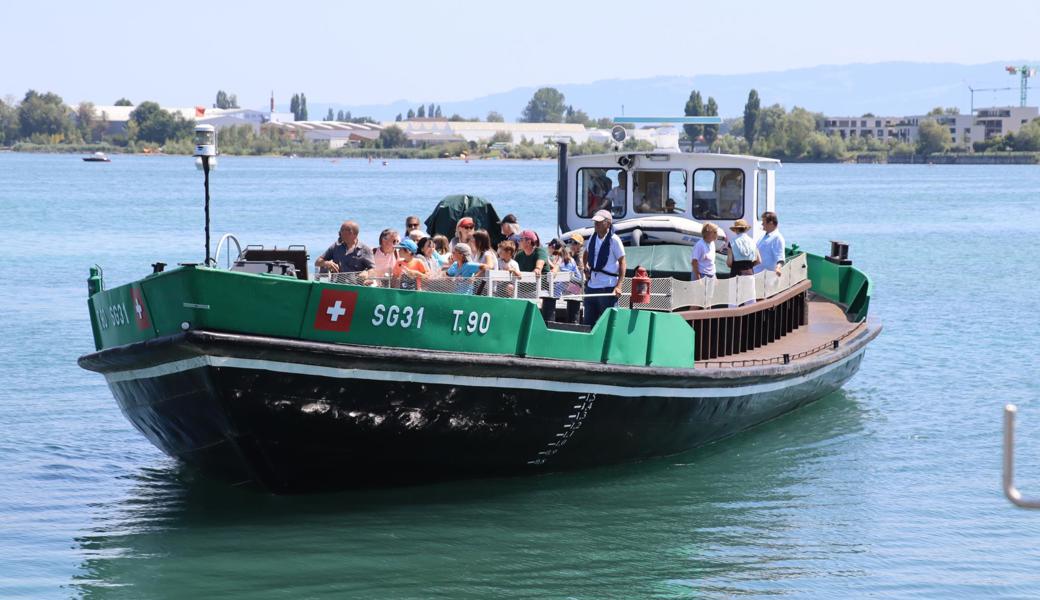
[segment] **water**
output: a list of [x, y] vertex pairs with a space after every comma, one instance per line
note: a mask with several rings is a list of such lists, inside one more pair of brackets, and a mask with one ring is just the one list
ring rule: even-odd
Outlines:
[[[870, 347], [860, 373], [839, 394], [738, 437], [682, 456], [570, 474], [299, 497], [273, 497], [209, 482], [154, 449], [124, 421], [100, 375], [78, 369], [75, 358], [93, 349], [84, 297], [87, 268], [98, 261], [111, 285], [142, 276], [151, 262], [199, 261], [203, 255], [201, 176], [187, 158], [117, 156], [111, 164], [83, 164], [77, 157], [0, 154], [0, 233], [5, 281], [0, 298], [0, 598], [529, 598], [1034, 598], [1040, 595], [1040, 513], [1013, 508], [1000, 494], [1000, 411], [1004, 402], [1020, 403], [1019, 482], [1026, 494], [1040, 495], [1040, 386], [1035, 378], [1040, 347], [1037, 240], [1040, 168], [1020, 167], [787, 165], [778, 173], [781, 228], [789, 241], [822, 252], [831, 238], [850, 242], [852, 257], [875, 281], [872, 309], [887, 329]], [[482, 195], [546, 235], [554, 224], [554, 163], [392, 161], [387, 167], [360, 161], [224, 157], [213, 179], [213, 237], [230, 230], [249, 243], [305, 243], [313, 255], [333, 241], [341, 219], [355, 217], [369, 243], [384, 226], [402, 227], [406, 214], [428, 215], [437, 199], [458, 191]]]

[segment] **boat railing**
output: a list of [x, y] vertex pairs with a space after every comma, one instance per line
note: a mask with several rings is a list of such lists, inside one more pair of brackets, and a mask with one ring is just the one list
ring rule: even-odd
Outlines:
[[1015, 420], [1017, 413], [1017, 406], [1013, 404], [1006, 404], [1004, 411], [1003, 465], [1003, 489], [1006, 497], [1014, 504], [1020, 507], [1034, 509], [1040, 508], [1040, 499], [1025, 499], [1014, 484], [1014, 443]]
[[[807, 262], [804, 254], [790, 259], [782, 268], [780, 275], [767, 271], [751, 276], [742, 276], [725, 279], [704, 279], [690, 282], [667, 278], [651, 278], [648, 302], [631, 304], [632, 278], [624, 278], [619, 304], [636, 308], [672, 312], [682, 310], [737, 306], [772, 297], [784, 292], [807, 279]], [[534, 300], [542, 298], [554, 298], [560, 300], [580, 300], [586, 297], [581, 275], [570, 272], [548, 273], [541, 275], [526, 273], [517, 276], [505, 271], [491, 270], [468, 277], [451, 277], [438, 274], [423, 278], [419, 283], [408, 277], [393, 277], [389, 275], [374, 275], [369, 272], [345, 273], [320, 273], [316, 275], [317, 280], [333, 283], [385, 287], [432, 292]]]
[[[226, 233], [219, 240], [212, 258], [207, 259], [212, 266], [216, 266], [219, 257], [226, 243], [227, 243], [226, 265], [225, 268], [230, 269], [234, 261], [241, 257], [242, 253], [242, 248], [239, 241], [235, 235], [230, 233]], [[234, 257], [231, 256], [230, 243], [228, 242], [233, 242], [237, 251]]]

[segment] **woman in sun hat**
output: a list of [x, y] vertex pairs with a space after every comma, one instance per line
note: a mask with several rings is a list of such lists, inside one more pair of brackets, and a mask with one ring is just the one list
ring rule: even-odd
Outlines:
[[733, 276], [744, 275], [753, 275], [753, 267], [761, 262], [755, 242], [748, 233], [750, 227], [744, 219], [737, 219], [729, 229], [735, 234], [735, 238], [730, 242], [726, 262]]

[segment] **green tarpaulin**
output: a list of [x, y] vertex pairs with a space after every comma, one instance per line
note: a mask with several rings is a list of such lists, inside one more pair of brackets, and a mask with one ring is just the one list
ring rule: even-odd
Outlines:
[[[676, 245], [647, 245], [649, 246], [625, 247], [627, 272], [630, 276], [635, 268], [641, 265], [651, 277], [671, 277], [684, 280], [689, 280], [691, 276], [691, 263], [692, 247]], [[725, 256], [718, 254], [716, 260], [716, 268], [718, 273], [729, 273], [728, 269], [725, 265]]]
[[439, 234], [444, 235], [450, 239], [454, 237], [457, 221], [465, 216], [473, 218], [477, 229], [484, 229], [488, 231], [493, 245], [497, 245], [503, 238], [501, 234], [501, 221], [492, 204], [488, 201], [480, 197], [469, 195], [461, 194], [448, 196], [441, 200], [429, 217], [425, 220], [426, 230], [431, 236]]

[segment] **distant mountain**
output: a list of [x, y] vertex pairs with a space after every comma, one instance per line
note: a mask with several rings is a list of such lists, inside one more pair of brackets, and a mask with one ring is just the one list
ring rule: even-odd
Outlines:
[[[880, 115], [922, 114], [936, 106], [957, 107], [966, 114], [969, 110], [971, 99], [968, 88], [1013, 88], [1012, 90], [975, 92], [975, 106], [1017, 105], [1019, 101], [1019, 77], [1007, 75], [1005, 65], [1039, 64], [1019, 59], [975, 65], [899, 62], [868, 64], [831, 65], [785, 71], [730, 75], [663, 76], [641, 79], [611, 79], [582, 84], [548, 84], [565, 94], [566, 102], [596, 118], [618, 116], [622, 113], [635, 116], [680, 115], [691, 90], [698, 89], [706, 101], [708, 96], [715, 97], [723, 117], [741, 116], [749, 89], [758, 89], [763, 106], [778, 103], [788, 108], [799, 106], [833, 116], [859, 115], [869, 112]], [[439, 102], [435, 99], [423, 100], [441, 105], [444, 117], [453, 114], [484, 119], [489, 111], [498, 111], [508, 120], [516, 120], [537, 87], [524, 87], [460, 102]], [[308, 103], [311, 119], [322, 119], [328, 109], [350, 111], [353, 116], [370, 116], [380, 120], [392, 120], [395, 116], [419, 105], [419, 101], [400, 101], [379, 105], [355, 105], [335, 103]], [[1030, 105], [1040, 104], [1040, 85], [1039, 81], [1029, 100]]]

